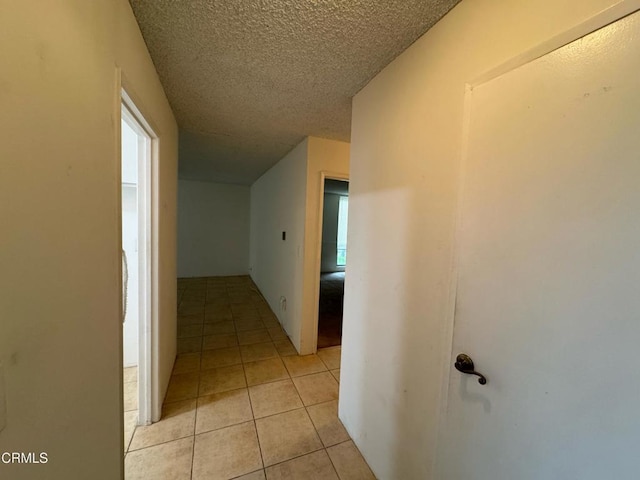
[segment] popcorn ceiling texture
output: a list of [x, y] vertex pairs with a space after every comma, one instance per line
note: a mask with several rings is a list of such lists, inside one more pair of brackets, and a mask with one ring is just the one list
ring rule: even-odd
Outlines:
[[134, 12], [180, 127], [179, 173], [181, 178], [245, 184], [250, 184], [308, 135], [346, 141], [350, 139], [351, 98], [377, 73], [451, 9], [458, 0], [130, 0]]

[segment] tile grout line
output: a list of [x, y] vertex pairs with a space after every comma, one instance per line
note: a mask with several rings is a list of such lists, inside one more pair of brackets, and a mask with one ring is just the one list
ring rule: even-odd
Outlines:
[[254, 409], [249, 389], [248, 380], [244, 366], [244, 364], [242, 364], [243, 371], [245, 379], [246, 387], [245, 387], [249, 401], [255, 433], [261, 460], [262, 468], [263, 470], [265, 467], [264, 458], [262, 450], [262, 447], [260, 443]]
[[[198, 407], [198, 403], [200, 384], [200, 376], [202, 357], [202, 351], [204, 335], [201, 335], [200, 344], [200, 352], [198, 366], [198, 380], [196, 396], [195, 403], [195, 409], [193, 431], [192, 447], [191, 458], [190, 479], [193, 480], [193, 473], [195, 456], [196, 442], [196, 438], [195, 438], [197, 422]], [[207, 293], [206, 282], [205, 284], [205, 294], [204, 298], [203, 321], [206, 310], [207, 297]], [[201, 330], [204, 334], [204, 322]]]
[[[232, 389], [221, 392], [213, 392], [216, 394], [241, 390], [245, 390], [248, 397], [257, 441], [261, 458], [262, 468], [249, 473], [249, 474], [257, 472], [261, 470], [266, 474], [266, 466], [264, 460], [263, 451], [257, 429], [257, 422], [255, 410], [250, 392], [250, 388], [264, 385], [268, 385], [279, 382], [290, 382], [293, 386], [298, 398], [302, 399], [300, 392], [294, 381], [295, 378], [301, 378], [307, 376], [315, 375], [326, 372], [335, 380], [327, 362], [316, 354], [325, 370], [307, 373], [300, 375], [294, 377], [284, 360], [290, 356], [297, 356], [295, 353], [291, 355], [282, 355], [277, 345], [284, 343], [292, 343], [285, 331], [285, 337], [281, 337], [280, 331], [284, 331], [279, 323], [276, 325], [270, 322], [268, 327], [265, 322], [265, 318], [272, 320], [272, 313], [267, 302], [266, 306], [271, 311], [271, 315], [263, 316], [264, 307], [266, 302], [263, 296], [258, 297], [250, 294], [249, 290], [260, 293], [259, 291], [254, 288], [250, 282], [236, 282], [232, 283], [224, 283], [224, 289], [228, 303], [221, 305], [226, 305], [231, 311], [231, 319], [236, 338], [236, 340], [239, 340], [238, 336], [241, 332], [238, 329], [237, 321], [242, 323], [244, 313], [249, 311], [249, 318], [246, 320], [253, 319], [252, 311], [256, 311], [261, 327], [248, 330], [243, 330], [241, 333], [261, 330], [266, 330], [271, 341], [250, 343], [245, 345], [239, 345], [239, 341], [236, 347], [239, 353], [239, 363], [242, 367], [243, 374], [245, 381], [245, 387]], [[196, 429], [198, 414], [198, 407], [199, 399], [203, 397], [201, 389], [202, 372], [203, 371], [238, 365], [238, 363], [231, 365], [218, 365], [208, 369], [203, 369], [203, 354], [210, 350], [214, 351], [229, 347], [204, 350], [204, 330], [206, 323], [207, 309], [206, 305], [210, 298], [209, 290], [211, 287], [208, 282], [208, 279], [204, 279], [204, 308], [201, 319], [202, 332], [200, 344], [200, 349], [196, 352], [185, 352], [185, 354], [194, 353], [199, 355], [197, 363], [197, 372], [191, 371], [181, 372], [184, 373], [197, 373], [197, 382], [196, 395], [195, 399], [188, 399], [175, 400], [165, 403], [173, 403], [186, 400], [195, 400], [194, 428], [193, 434], [181, 438], [193, 437], [193, 446], [191, 464], [191, 478], [193, 478], [193, 473], [195, 454]], [[246, 368], [247, 364], [263, 362], [269, 360], [275, 360], [276, 358], [280, 360], [281, 364], [285, 366], [286, 378], [271, 380], [251, 386], [249, 384]], [[318, 432], [318, 428], [311, 417], [309, 409], [317, 405], [330, 402], [335, 400], [330, 400], [306, 405], [303, 400], [301, 407], [288, 410], [261, 417], [265, 419], [296, 410], [304, 409], [306, 417], [310, 419], [312, 425], [317, 438], [320, 440], [321, 447], [306, 453], [292, 457], [268, 466], [270, 467], [282, 464], [310, 454], [324, 450], [328, 457], [328, 447], [324, 443]], [[275, 349], [275, 355], [269, 358], [262, 358], [258, 360], [246, 361], [242, 353], [242, 347], [246, 347], [260, 344], [270, 345], [270, 347]], [[189, 298], [190, 289], [186, 286], [182, 291], [179, 302], [180, 307], [186, 301], [185, 297]], [[215, 429], [202, 432], [202, 434], [234, 426], [245, 422], [240, 422]], [[196, 293], [201, 290], [202, 284], [198, 282], [193, 289]], [[332, 460], [330, 459], [333, 470], [340, 477]], [[153, 446], [169, 443], [179, 439], [173, 439], [166, 442], [162, 442]], [[236, 314], [233, 313], [232, 305], [239, 305], [236, 309]], [[237, 475], [229, 478], [239, 478], [247, 474]], [[348, 441], [336, 443], [336, 445], [350, 441], [350, 436]], [[129, 445], [126, 450], [130, 449], [131, 440]], [[276, 326], [279, 331], [275, 332]], [[234, 294], [232, 299], [230, 293]], [[199, 300], [193, 304], [203, 301]], [[215, 305], [217, 310], [217, 304], [210, 304]], [[198, 337], [193, 336], [188, 338]]]

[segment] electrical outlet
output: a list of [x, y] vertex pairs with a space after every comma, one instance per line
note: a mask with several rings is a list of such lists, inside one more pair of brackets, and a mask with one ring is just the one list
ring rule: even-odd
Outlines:
[[7, 418], [6, 403], [6, 396], [4, 376], [4, 368], [2, 362], [0, 362], [0, 433], [6, 426]]

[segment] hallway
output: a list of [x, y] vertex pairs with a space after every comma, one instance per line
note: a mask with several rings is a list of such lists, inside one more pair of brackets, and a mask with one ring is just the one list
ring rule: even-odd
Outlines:
[[337, 417], [338, 384], [340, 375], [340, 347], [322, 349], [315, 355], [299, 357], [276, 318], [250, 278], [243, 276], [184, 279], [178, 280], [178, 354], [165, 401], [162, 420], [154, 425], [138, 428], [125, 434], [125, 468], [127, 480], [144, 479], [243, 479], [250, 480], [269, 479], [374, 479], [373, 475]]

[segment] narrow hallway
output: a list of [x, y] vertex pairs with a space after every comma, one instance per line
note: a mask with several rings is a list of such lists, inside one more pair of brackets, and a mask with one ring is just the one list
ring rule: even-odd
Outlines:
[[139, 427], [125, 434], [125, 476], [127, 480], [146, 479], [196, 480], [217, 479], [273, 480], [278, 479], [374, 479], [373, 475], [337, 417], [337, 405], [341, 346], [321, 349], [317, 355], [299, 356], [256, 286], [248, 276], [183, 279], [178, 280], [178, 354], [164, 404], [162, 420], [154, 425]]

